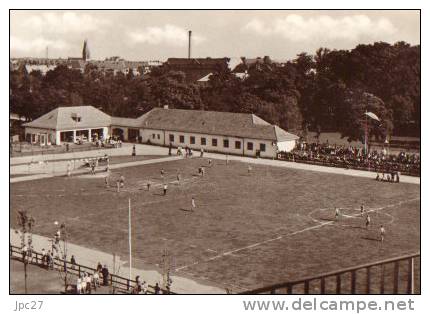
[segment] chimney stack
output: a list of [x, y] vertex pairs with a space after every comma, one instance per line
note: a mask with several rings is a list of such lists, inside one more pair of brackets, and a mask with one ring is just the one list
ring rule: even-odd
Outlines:
[[189, 39], [188, 52], [188, 59], [192, 58], [191, 57], [191, 39], [192, 33], [191, 29], [188, 33], [189, 37], [188, 35]]

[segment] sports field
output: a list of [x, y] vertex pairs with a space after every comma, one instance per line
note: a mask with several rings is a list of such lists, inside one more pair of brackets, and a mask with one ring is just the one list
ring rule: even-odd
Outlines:
[[[103, 174], [62, 177], [11, 184], [11, 228], [16, 226], [16, 210], [26, 207], [36, 219], [35, 233], [51, 237], [55, 231], [53, 220], [65, 221], [68, 227], [70, 242], [108, 252], [118, 252], [125, 261], [128, 255], [128, 198], [132, 199], [132, 231], [134, 264], [156, 269], [165, 247], [172, 257], [173, 274], [204, 281], [219, 287], [227, 287], [236, 292], [370, 262], [420, 251], [420, 185], [384, 183], [364, 178], [300, 170], [254, 165], [249, 174], [247, 164], [241, 162], [214, 160], [210, 167], [207, 159], [195, 158], [114, 170], [110, 179], [110, 186], [106, 189]], [[361, 217], [359, 207], [363, 203], [371, 218], [370, 229], [365, 229], [365, 219]], [[125, 178], [125, 187], [117, 194], [115, 181], [122, 174]], [[386, 228], [386, 238], [383, 244], [379, 241], [379, 227], [382, 223]], [[334, 206], [342, 208], [339, 220], [334, 219]], [[197, 170], [202, 165], [205, 169], [205, 176], [199, 176]], [[163, 196], [162, 183], [168, 183], [167, 195]], [[196, 210], [191, 211], [191, 197], [195, 198]], [[159, 170], [163, 168], [165, 172], [163, 178]], [[151, 189], [147, 190], [147, 182], [151, 182]], [[178, 171], [182, 180], [177, 182]]]

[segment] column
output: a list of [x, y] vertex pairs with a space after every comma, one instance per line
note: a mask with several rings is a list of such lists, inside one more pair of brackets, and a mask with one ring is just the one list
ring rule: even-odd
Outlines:
[[73, 142], [76, 142], [76, 130], [73, 130]]
[[56, 131], [55, 134], [56, 136], [55, 145], [60, 145], [61, 143], [61, 135], [60, 137], [61, 132], [60, 131]]
[[88, 141], [91, 142], [92, 140], [91, 133], [91, 129], [88, 129]]

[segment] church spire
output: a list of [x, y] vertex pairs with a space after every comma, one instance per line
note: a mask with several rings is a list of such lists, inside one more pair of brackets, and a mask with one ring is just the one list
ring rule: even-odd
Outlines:
[[86, 60], [90, 59], [90, 52], [87, 40], [86, 38], [84, 41], [82, 53], [82, 58], [84, 61], [88, 61]]

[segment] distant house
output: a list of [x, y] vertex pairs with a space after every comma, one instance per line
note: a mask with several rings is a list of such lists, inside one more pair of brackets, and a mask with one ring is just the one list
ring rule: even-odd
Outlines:
[[163, 67], [171, 71], [180, 71], [185, 73], [187, 83], [188, 82], [195, 82], [211, 73], [224, 71], [228, 70], [228, 66], [229, 58], [211, 58], [206, 58], [169, 58], [163, 65]]
[[249, 72], [255, 70], [259, 71], [260, 70], [264, 68], [268, 69], [272, 69], [280, 64], [276, 62], [273, 62], [269, 56], [264, 56], [263, 58], [259, 57], [255, 58], [249, 58], [241, 57], [241, 63], [238, 64], [232, 71], [237, 77], [242, 78], [246, 78]]
[[69, 57], [67, 61], [67, 67], [70, 69], [74, 70], [78, 70], [82, 73], [84, 73], [86, 64], [86, 61], [81, 58]]
[[24, 67], [26, 75], [27, 74], [29, 74], [34, 71], [40, 71], [43, 76], [45, 76], [47, 72], [53, 70], [57, 67], [56, 65], [42, 64], [26, 64]]
[[106, 138], [110, 136], [118, 136], [127, 141], [140, 141], [146, 143], [166, 146], [183, 147], [187, 146], [193, 149], [233, 154], [248, 156], [256, 156], [276, 158], [278, 151], [291, 151], [295, 146], [299, 137], [265, 121], [254, 114], [160, 108], [155, 108], [136, 119], [116, 117], [112, 117], [91, 106], [82, 106], [80, 107], [61, 107], [54, 110], [29, 123], [24, 124], [25, 128], [26, 139], [32, 143], [42, 145], [61, 144], [65, 142], [74, 142], [79, 138], [85, 140], [91, 140], [96, 133], [98, 138]]
[[198, 83], [202, 85], [207, 85], [210, 79], [210, 77], [214, 74], [210, 73], [201, 78], [196, 81]]

